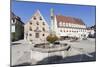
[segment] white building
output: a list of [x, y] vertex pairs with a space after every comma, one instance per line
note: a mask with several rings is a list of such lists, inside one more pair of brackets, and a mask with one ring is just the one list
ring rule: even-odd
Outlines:
[[54, 13], [52, 9], [51, 11], [51, 28], [54, 33], [59, 37], [65, 37], [69, 36], [70, 37], [74, 37], [83, 38], [88, 36], [88, 32], [87, 31], [86, 26], [82, 20], [77, 18], [71, 17], [60, 15], [54, 15]]
[[24, 34], [24, 39], [30, 43], [35, 43], [33, 44], [42, 43], [46, 42], [46, 37], [48, 36], [49, 32], [49, 27], [46, 21], [38, 9], [36, 12], [31, 18], [24, 26], [24, 31], [25, 29]]
[[[88, 34], [89, 32], [89, 37], [94, 37], [95, 39], [96, 35], [96, 31], [95, 26], [94, 26], [87, 28], [87, 30]], [[92, 29], [92, 27], [93, 27], [93, 28]]]

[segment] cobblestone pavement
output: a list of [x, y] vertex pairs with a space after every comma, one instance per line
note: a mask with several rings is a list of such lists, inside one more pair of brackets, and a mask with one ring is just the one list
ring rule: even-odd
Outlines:
[[[37, 61], [32, 59], [30, 59], [30, 51], [32, 47], [33, 46], [29, 44], [23, 40], [18, 40], [20, 41], [13, 42], [11, 48], [11, 65], [17, 65], [21, 64], [26, 65], [24, 64], [30, 65], [31, 63], [36, 64]], [[67, 44], [71, 45], [71, 48], [72, 46], [70, 53], [69, 51], [70, 56], [72, 56], [80, 54], [84, 54], [86, 57], [85, 56], [86, 60], [88, 56], [89, 58], [90, 56], [90, 60], [92, 56], [93, 57], [95, 58], [95, 56], [90, 53], [94, 53], [95, 55], [95, 39], [88, 38], [90, 39], [86, 40], [83, 40], [75, 42], [71, 42], [67, 40], [60, 41], [63, 43], [69, 43]], [[68, 62], [68, 57], [64, 59], [63, 58], [63, 62]], [[62, 63], [62, 61], [58, 62], [61, 63]], [[74, 58], [76, 58], [75, 56]]]
[[30, 58], [30, 51], [31, 45], [25, 42], [24, 40], [20, 40], [20, 41], [13, 42], [11, 48], [11, 65], [15, 65], [25, 63], [29, 63], [31, 61]]
[[70, 44], [73, 49], [73, 51], [70, 53], [75, 53], [74, 50], [76, 50], [81, 52], [82, 54], [88, 52], [86, 53], [90, 53], [95, 52], [96, 44], [95, 43], [95, 39], [88, 38], [87, 40], [83, 40], [72, 42], [67, 41], [65, 40], [61, 42]]

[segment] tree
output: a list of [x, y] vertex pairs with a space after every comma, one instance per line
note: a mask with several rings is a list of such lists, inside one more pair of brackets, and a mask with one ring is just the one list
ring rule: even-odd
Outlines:
[[52, 43], [53, 43], [58, 40], [58, 38], [55, 34], [51, 34], [47, 36], [46, 40], [50, 43], [51, 43], [51, 45], [52, 47]]

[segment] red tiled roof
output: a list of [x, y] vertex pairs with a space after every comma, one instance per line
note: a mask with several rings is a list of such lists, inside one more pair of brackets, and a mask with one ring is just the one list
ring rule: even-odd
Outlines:
[[64, 16], [60, 15], [56, 15], [56, 18], [58, 23], [61, 22], [70, 23], [74, 24], [85, 25], [83, 21], [80, 19], [72, 17]]

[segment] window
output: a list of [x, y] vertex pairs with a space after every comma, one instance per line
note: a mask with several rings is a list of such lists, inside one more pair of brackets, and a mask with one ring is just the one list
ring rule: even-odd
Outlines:
[[12, 19], [12, 22], [15, 23], [15, 19]]
[[35, 23], [38, 25], [39, 25], [39, 22]]
[[45, 34], [42, 35], [45, 36]]
[[62, 26], [62, 22], [59, 22], [59, 26]]
[[44, 21], [43, 24], [44, 25], [45, 25]]
[[15, 25], [10, 26], [12, 27], [11, 30], [11, 32], [15, 32]]
[[40, 19], [41, 20], [42, 20], [41, 16]]
[[39, 33], [35, 33], [35, 37], [38, 38], [39, 38]]
[[81, 31], [82, 33], [82, 28]]
[[29, 30], [32, 31], [32, 28], [30, 26]]
[[36, 17], [32, 18], [35, 20], [36, 20]]
[[86, 30], [85, 31], [86, 33]]
[[42, 28], [43, 31], [45, 31], [45, 28]]
[[29, 34], [29, 36], [32, 36], [32, 34]]
[[65, 22], [63, 22], [63, 27], [65, 27]]
[[32, 25], [32, 22], [30, 20], [30, 25]]

